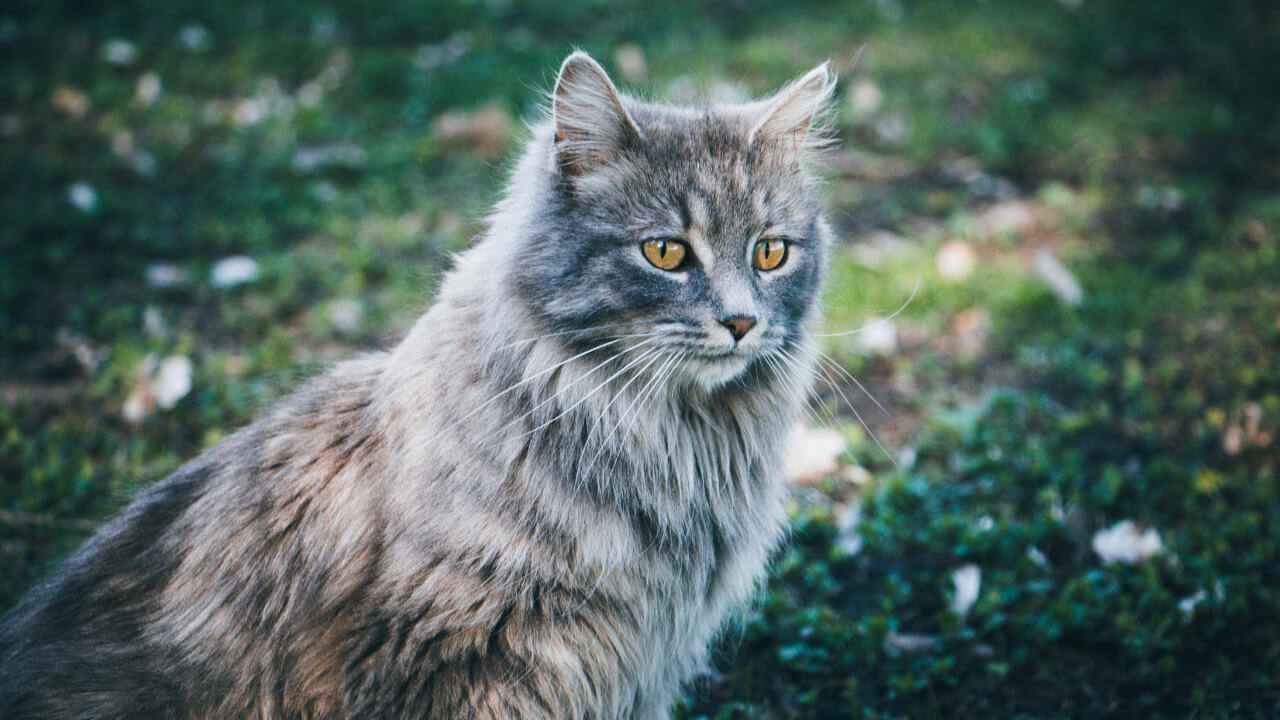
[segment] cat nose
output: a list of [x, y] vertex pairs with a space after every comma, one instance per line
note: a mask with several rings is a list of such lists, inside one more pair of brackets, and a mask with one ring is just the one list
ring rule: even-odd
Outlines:
[[756, 318], [747, 316], [737, 316], [719, 320], [722, 325], [728, 328], [736, 341], [740, 341], [756, 323]]

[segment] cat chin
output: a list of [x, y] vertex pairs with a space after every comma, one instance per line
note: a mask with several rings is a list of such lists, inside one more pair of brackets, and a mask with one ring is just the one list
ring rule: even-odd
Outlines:
[[750, 355], [735, 353], [719, 357], [709, 358], [694, 357], [688, 360], [682, 373], [690, 384], [694, 385], [707, 392], [716, 390], [739, 378], [751, 363]]

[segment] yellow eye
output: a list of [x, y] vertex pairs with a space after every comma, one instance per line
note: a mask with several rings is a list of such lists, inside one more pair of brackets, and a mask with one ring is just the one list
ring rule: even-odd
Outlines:
[[787, 255], [787, 241], [780, 239], [760, 239], [755, 245], [753, 253], [753, 264], [756, 269], [763, 271], [771, 271], [782, 265]]
[[653, 239], [643, 242], [642, 249], [643, 253], [647, 260], [657, 268], [670, 271], [678, 269], [684, 262], [687, 252], [687, 247], [683, 242], [672, 239]]

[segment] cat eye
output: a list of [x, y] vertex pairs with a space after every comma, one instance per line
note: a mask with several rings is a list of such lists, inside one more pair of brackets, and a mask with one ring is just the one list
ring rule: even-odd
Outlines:
[[788, 247], [788, 242], [782, 239], [773, 238], [758, 240], [754, 246], [753, 255], [753, 264], [756, 269], [763, 271], [771, 271], [781, 266], [786, 259]]
[[645, 241], [642, 245], [642, 252], [649, 262], [660, 269], [671, 271], [678, 269], [683, 265], [687, 255], [687, 246], [681, 241], [668, 238], [658, 238]]

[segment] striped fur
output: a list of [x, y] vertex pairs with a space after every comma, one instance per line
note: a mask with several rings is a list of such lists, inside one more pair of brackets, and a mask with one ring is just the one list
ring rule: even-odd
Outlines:
[[[780, 444], [801, 409], [812, 373], [805, 327], [813, 318], [829, 240], [797, 144], [818, 139], [811, 124], [830, 94], [830, 73], [822, 67], [770, 100], [746, 106], [677, 109], [620, 96], [595, 62], [577, 53], [563, 67], [551, 118], [535, 128], [507, 192], [478, 243], [460, 256], [435, 302], [396, 349], [342, 363], [142, 495], [19, 604], [0, 625], [0, 718], [662, 718], [680, 686], [703, 668], [708, 645], [728, 614], [750, 599], [783, 526]], [[653, 232], [686, 239], [696, 261], [680, 272], [663, 272], [644, 261], [639, 242]], [[793, 239], [787, 264], [768, 275], [751, 270], [750, 245], [764, 231]], [[719, 319], [747, 313], [757, 325], [736, 345]]]

